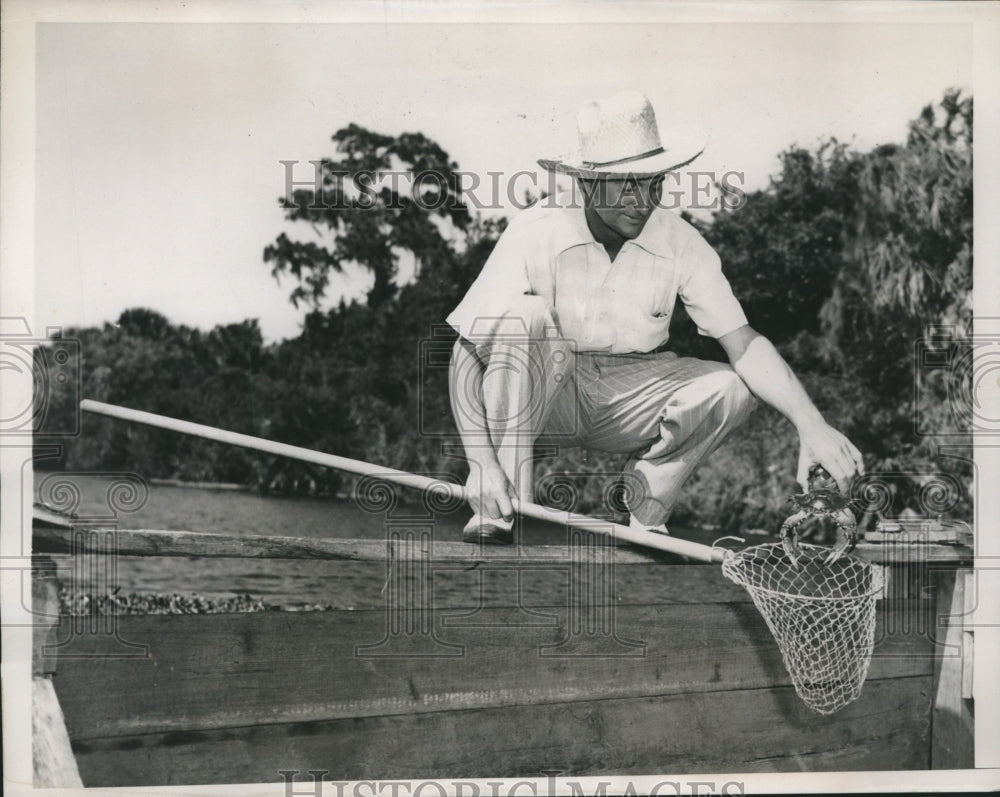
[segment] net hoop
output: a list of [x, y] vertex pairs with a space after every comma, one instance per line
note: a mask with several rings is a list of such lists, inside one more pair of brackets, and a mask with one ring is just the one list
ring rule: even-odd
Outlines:
[[[781, 543], [767, 543], [747, 548], [739, 552], [727, 551], [722, 566], [724, 574], [732, 581], [747, 589], [751, 589], [764, 594], [793, 597], [798, 600], [823, 601], [859, 600], [879, 596], [884, 588], [884, 578], [881, 571], [867, 560], [851, 554], [846, 554], [840, 559], [838, 564], [848, 562], [868, 573], [871, 579], [871, 584], [865, 591], [843, 596], [806, 595], [799, 592], [777, 589], [747, 580], [737, 568], [751, 556], [758, 553], [777, 554], [787, 562]], [[810, 544], [798, 543], [806, 559], [813, 560], [826, 557], [829, 553], [829, 548]]]

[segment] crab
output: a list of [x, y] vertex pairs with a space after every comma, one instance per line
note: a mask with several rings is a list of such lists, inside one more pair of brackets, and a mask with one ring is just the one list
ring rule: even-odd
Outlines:
[[837, 524], [837, 542], [823, 562], [824, 567], [831, 565], [853, 549], [856, 543], [858, 520], [850, 498], [841, 494], [829, 473], [821, 465], [813, 465], [808, 474], [808, 492], [792, 496], [787, 500], [798, 509], [783, 522], [780, 533], [781, 543], [787, 556], [797, 568], [803, 553], [798, 545], [797, 528], [810, 517], [829, 517]]

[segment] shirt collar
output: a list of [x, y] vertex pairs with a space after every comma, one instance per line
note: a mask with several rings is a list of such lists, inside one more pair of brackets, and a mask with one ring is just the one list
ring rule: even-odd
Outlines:
[[[559, 253], [578, 245], [594, 244], [600, 246], [589, 229], [582, 203], [579, 199], [574, 203], [572, 195], [567, 193], [567, 204], [562, 205], [563, 212], [561, 216], [563, 222], [557, 238], [557, 249]], [[664, 208], [656, 208], [637, 237], [629, 240], [636, 245], [655, 256], [668, 257], [672, 251], [668, 231], [664, 223], [663, 214], [670, 212]]]

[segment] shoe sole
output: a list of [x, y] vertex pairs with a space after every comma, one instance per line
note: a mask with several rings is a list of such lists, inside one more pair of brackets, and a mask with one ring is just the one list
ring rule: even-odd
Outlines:
[[474, 544], [507, 545], [513, 544], [513, 531], [510, 529], [502, 529], [489, 526], [488, 530], [483, 531], [463, 532], [463, 542]]

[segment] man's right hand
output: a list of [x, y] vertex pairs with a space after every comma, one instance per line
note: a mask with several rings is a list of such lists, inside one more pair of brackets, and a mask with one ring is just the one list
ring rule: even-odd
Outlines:
[[507, 522], [513, 520], [514, 514], [511, 498], [516, 496], [515, 490], [500, 466], [498, 462], [482, 463], [470, 462], [470, 472], [466, 485], [466, 492], [469, 503], [474, 512], [486, 518], [495, 519], [503, 518]]

